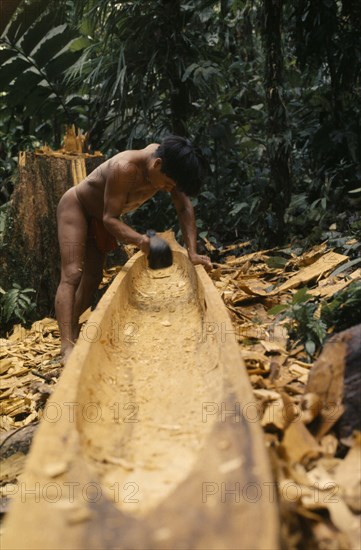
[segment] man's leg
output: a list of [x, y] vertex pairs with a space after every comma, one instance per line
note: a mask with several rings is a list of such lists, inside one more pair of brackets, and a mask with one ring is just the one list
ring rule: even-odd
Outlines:
[[77, 320], [74, 315], [75, 295], [81, 280], [83, 272], [86, 245], [88, 228], [88, 223], [81, 206], [76, 196], [75, 188], [72, 188], [63, 196], [58, 206], [57, 216], [58, 222], [58, 234], [61, 257], [61, 280], [56, 294], [55, 303], [56, 316], [58, 321], [61, 339], [61, 352], [65, 363], [68, 356], [74, 345], [74, 337]]
[[[91, 236], [87, 242], [84, 267], [81, 280], [76, 292], [75, 298], [74, 317], [78, 320], [82, 313], [91, 305], [93, 297], [102, 280], [104, 263], [105, 259], [105, 254], [99, 251], [95, 244], [95, 241]], [[75, 340], [78, 336], [80, 326], [78, 325], [76, 328]]]

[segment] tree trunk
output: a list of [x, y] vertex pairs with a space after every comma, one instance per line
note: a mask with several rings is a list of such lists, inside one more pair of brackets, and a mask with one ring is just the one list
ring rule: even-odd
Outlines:
[[17, 283], [23, 288], [32, 288], [36, 290], [37, 313], [41, 316], [52, 314], [55, 293], [58, 285], [60, 272], [60, 255], [58, 246], [56, 216], [57, 204], [66, 190], [78, 183], [104, 160], [103, 156], [58, 155], [53, 156], [28, 152], [20, 152], [19, 159], [18, 182], [12, 195], [7, 212], [3, 241], [1, 245], [2, 251], [0, 265], [1, 269], [0, 286], [7, 291], [11, 283]]
[[285, 234], [285, 223], [284, 219], [285, 211], [290, 202], [291, 194], [291, 172], [290, 168], [291, 152], [291, 138], [286, 109], [283, 99], [283, 74], [282, 29], [283, 0], [264, 0], [264, 19], [262, 27], [265, 56], [265, 78], [264, 83], [268, 113], [267, 130], [267, 149], [270, 165], [270, 183], [267, 195], [264, 201], [264, 210], [275, 215], [274, 223], [266, 228], [272, 235], [276, 242], [281, 242]]

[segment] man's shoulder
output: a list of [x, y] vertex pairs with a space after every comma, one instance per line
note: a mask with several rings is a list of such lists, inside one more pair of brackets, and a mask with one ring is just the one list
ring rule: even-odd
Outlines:
[[128, 157], [123, 157], [119, 154], [111, 158], [108, 165], [110, 170], [114, 173], [120, 176], [123, 175], [128, 177], [135, 176], [139, 173], [140, 169], [135, 159], [132, 159]]

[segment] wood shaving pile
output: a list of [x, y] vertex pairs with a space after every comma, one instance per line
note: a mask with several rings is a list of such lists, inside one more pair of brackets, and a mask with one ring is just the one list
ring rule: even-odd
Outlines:
[[[305, 285], [315, 298], [330, 298], [337, 292], [356, 280], [360, 281], [361, 269], [329, 277], [335, 269], [348, 261], [348, 257], [328, 249], [326, 243], [316, 246], [304, 254], [298, 255], [289, 250], [265, 250], [237, 256], [249, 243], [242, 243], [224, 249], [222, 263], [215, 263], [211, 276], [231, 314], [235, 333], [259, 406], [259, 419], [264, 430], [266, 444], [270, 453], [275, 479], [275, 486], [270, 488], [270, 498], [277, 499], [280, 505], [282, 535], [286, 548], [291, 549], [311, 547], [321, 549], [343, 550], [360, 548], [360, 515], [361, 509], [360, 486], [361, 434], [356, 432], [342, 443], [346, 451], [343, 457], [336, 456], [340, 442], [332, 431], [332, 423], [316, 437], [308, 428], [317, 413], [317, 396], [305, 392], [311, 365], [303, 345], [290, 339], [283, 321], [279, 323], [267, 312], [275, 305], [289, 302], [294, 292]], [[61, 370], [59, 333], [55, 319], [44, 319], [33, 324], [30, 330], [17, 325], [8, 339], [1, 339], [1, 371], [2, 379], [1, 402], [3, 439], [7, 440], [15, 430], [23, 430], [40, 420], [47, 397], [51, 394]], [[16, 452], [3, 460], [1, 481], [2, 493], [6, 495], [6, 484], [15, 482], [23, 467], [25, 454]], [[120, 267], [108, 271], [103, 281], [105, 285]], [[210, 243], [206, 243], [209, 250], [213, 248]], [[5, 500], [3, 511], [8, 507]]]
[[[286, 262], [281, 251], [269, 250], [238, 256], [227, 256], [225, 264], [218, 264], [211, 275], [231, 314], [236, 335], [260, 409], [258, 417], [265, 432], [265, 438], [271, 457], [277, 489], [269, 498], [279, 498], [282, 521], [282, 536], [287, 549], [314, 548], [340, 550], [360, 548], [361, 476], [361, 435], [359, 431], [341, 443], [349, 449], [344, 459], [335, 456], [340, 442], [330, 429], [340, 416], [335, 415], [333, 420], [317, 438], [309, 429], [309, 425], [319, 412], [317, 395], [305, 393], [308, 378], [312, 365], [302, 344], [290, 340], [283, 322], [277, 323], [274, 316], [266, 312], [275, 305], [289, 302], [294, 292], [305, 285], [309, 288], [308, 293], [319, 298], [330, 298], [337, 292], [355, 281], [360, 281], [361, 269], [329, 277], [337, 267], [347, 262], [349, 258], [328, 249], [326, 242], [299, 256], [291, 254]], [[250, 243], [241, 243], [240, 248]]]
[[1, 368], [0, 372], [2, 377], [1, 388], [1, 429], [6, 431], [23, 427], [34, 421], [40, 420], [44, 391], [49, 395], [61, 371], [59, 348], [59, 334], [57, 322], [53, 319], [46, 318], [34, 323], [30, 329], [25, 329], [20, 325], [16, 325], [12, 334], [6, 339], [0, 339], [1, 349], [0, 355], [1, 361]]

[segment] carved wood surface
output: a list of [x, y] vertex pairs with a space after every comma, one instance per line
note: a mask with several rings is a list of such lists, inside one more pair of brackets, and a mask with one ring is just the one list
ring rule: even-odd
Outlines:
[[137, 253], [123, 268], [89, 319], [68, 361], [55, 392], [48, 402], [28, 459], [24, 474], [4, 525], [3, 548], [72, 549], [271, 549], [279, 547], [279, 529], [273, 480], [261, 430], [257, 420], [257, 408], [244, 365], [240, 356], [229, 316], [216, 289], [202, 267], [193, 267], [182, 249], [173, 240], [174, 265], [163, 270], [149, 270], [144, 255]]

